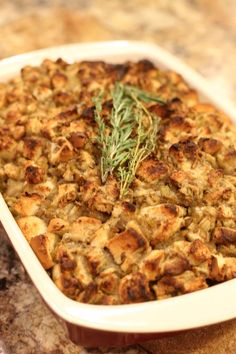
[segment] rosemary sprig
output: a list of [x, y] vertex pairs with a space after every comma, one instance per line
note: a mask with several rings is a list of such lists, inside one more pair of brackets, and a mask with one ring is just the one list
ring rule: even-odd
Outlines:
[[115, 85], [114, 89], [112, 92], [113, 107], [110, 120], [111, 127], [105, 125], [103, 118], [101, 117], [103, 93], [101, 94], [94, 100], [96, 109], [95, 114], [95, 119], [98, 125], [99, 131], [98, 141], [100, 144], [102, 152], [101, 161], [101, 174], [102, 182], [105, 182], [110, 173], [111, 175], [115, 168], [127, 161], [128, 157], [127, 153], [133, 148], [135, 141], [131, 136], [135, 122], [133, 118], [133, 104], [132, 100], [124, 95], [124, 91], [120, 85]]
[[99, 94], [94, 100], [95, 104], [95, 119], [98, 125], [99, 134], [98, 139], [101, 149], [101, 177], [103, 184], [109, 175], [115, 172], [120, 182], [120, 198], [123, 198], [128, 192], [129, 187], [133, 180], [138, 167], [141, 162], [154, 151], [156, 143], [156, 137], [158, 129], [158, 119], [148, 111], [143, 102], [158, 102], [163, 104], [162, 100], [132, 86], [116, 83], [111, 93], [113, 105], [109, 125], [105, 123], [101, 115], [102, 109], [103, 93]]
[[124, 85], [125, 87], [125, 89], [128, 94], [132, 94], [137, 97], [137, 99], [147, 103], [152, 102], [160, 103], [161, 104], [165, 104], [165, 101], [159, 97], [149, 94], [149, 93], [142, 90], [134, 86], [130, 85]]
[[118, 168], [118, 174], [120, 181], [120, 195], [121, 197], [125, 196], [128, 192], [129, 187], [133, 180], [135, 176], [138, 167], [140, 163], [154, 151], [156, 144], [156, 138], [158, 130], [158, 121], [156, 117], [154, 121], [152, 121], [150, 126], [148, 130], [144, 130], [142, 123], [142, 118], [140, 117], [137, 130], [136, 143], [134, 147], [130, 152], [130, 157], [128, 163], [128, 167], [123, 164]]

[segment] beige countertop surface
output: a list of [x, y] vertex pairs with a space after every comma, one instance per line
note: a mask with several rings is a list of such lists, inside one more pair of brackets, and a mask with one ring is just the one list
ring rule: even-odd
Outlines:
[[[100, 0], [56, 0], [52, 1], [42, 0], [0, 0], [0, 58], [32, 50], [66, 43], [118, 39], [129, 39], [142, 40], [157, 43], [183, 60], [198, 71], [212, 83], [220, 99], [221, 95], [228, 96], [236, 105], [236, 0], [114, 0], [110, 1]], [[42, 302], [37, 292], [15, 256], [14, 251], [0, 237], [0, 353], [15, 354], [61, 354], [112, 353], [143, 354], [147, 353], [164, 354], [236, 354], [236, 319], [206, 328], [198, 329], [179, 335], [124, 348], [98, 348], [90, 349], [76, 346], [68, 339], [64, 328], [55, 318]]]

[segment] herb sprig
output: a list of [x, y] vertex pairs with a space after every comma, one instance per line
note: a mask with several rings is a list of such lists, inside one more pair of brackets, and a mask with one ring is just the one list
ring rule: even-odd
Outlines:
[[156, 137], [158, 130], [159, 119], [150, 113], [143, 103], [146, 102], [152, 102], [165, 103], [159, 98], [153, 96], [135, 87], [117, 82], [111, 92], [113, 106], [110, 118], [109, 124], [106, 124], [102, 116], [102, 111], [103, 93], [101, 93], [94, 99], [95, 105], [95, 119], [98, 125], [99, 134], [98, 139], [101, 149], [101, 177], [103, 184], [109, 175], [116, 173], [120, 183], [120, 199], [127, 195], [129, 187], [133, 180], [139, 164], [154, 151], [156, 144]]

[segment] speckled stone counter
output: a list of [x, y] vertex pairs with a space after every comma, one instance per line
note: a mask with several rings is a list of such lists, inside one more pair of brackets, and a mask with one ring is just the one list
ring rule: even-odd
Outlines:
[[[46, 0], [0, 0], [0, 58], [35, 49], [67, 43], [114, 39], [131, 39], [151, 41], [157, 43], [178, 56], [204, 75], [214, 86], [218, 96], [227, 95], [236, 105], [236, 0], [114, 0], [110, 1], [102, 0], [55, 0], [50, 2]], [[68, 340], [65, 328], [54, 317], [42, 302], [42, 301], [11, 248], [0, 235], [0, 353], [15, 354], [58, 354], [113, 353], [142, 354], [146, 353], [167, 354], [236, 354], [236, 319], [207, 328], [199, 329], [180, 335], [125, 348], [105, 348], [87, 349], [76, 346]]]

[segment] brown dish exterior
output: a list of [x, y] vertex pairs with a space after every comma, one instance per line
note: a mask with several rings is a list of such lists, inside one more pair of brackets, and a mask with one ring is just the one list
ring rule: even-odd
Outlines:
[[[195, 291], [236, 277], [236, 152], [235, 148], [236, 128], [224, 114], [209, 104], [200, 102], [196, 91], [190, 88], [178, 73], [160, 70], [147, 60], [114, 65], [101, 62], [80, 62], [69, 64], [60, 59], [56, 61], [46, 60], [38, 67], [24, 67], [20, 76], [0, 85], [0, 189], [20, 228], [44, 267], [64, 294], [77, 301], [93, 304], [127, 304], [167, 298]], [[101, 179], [101, 153], [98, 141], [98, 126], [95, 119], [94, 99], [102, 89], [105, 93], [101, 115], [108, 125], [112, 109], [110, 91], [117, 81], [137, 87], [162, 99], [164, 103], [145, 103], [145, 109], [159, 120], [155, 150], [141, 162], [126, 195], [120, 199], [120, 185], [116, 173], [110, 174], [104, 183]]]

